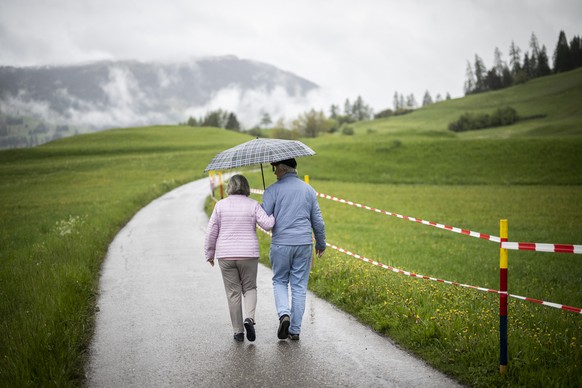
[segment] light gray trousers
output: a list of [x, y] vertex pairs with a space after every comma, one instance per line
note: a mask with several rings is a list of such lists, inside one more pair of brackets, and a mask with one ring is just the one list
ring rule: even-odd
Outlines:
[[251, 318], [254, 322], [257, 299], [256, 283], [258, 267], [258, 258], [256, 259], [232, 260], [218, 260], [221, 271], [228, 303], [232, 326], [235, 334], [244, 332], [243, 321], [242, 300], [244, 296], [245, 314], [245, 318]]

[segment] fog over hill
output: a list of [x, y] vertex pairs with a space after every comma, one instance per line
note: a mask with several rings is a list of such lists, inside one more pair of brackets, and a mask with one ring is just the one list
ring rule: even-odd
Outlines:
[[96, 130], [105, 128], [163, 124], [175, 124], [186, 121], [190, 116], [198, 118], [210, 110], [223, 109], [235, 113], [244, 127], [248, 128], [257, 124], [262, 114], [268, 112], [274, 121], [282, 117], [289, 119], [308, 108], [311, 100], [318, 92], [319, 86], [294, 74], [264, 63], [242, 59], [232, 56], [199, 59], [177, 63], [149, 63], [133, 61], [105, 61], [64, 66], [22, 67], [0, 67], [0, 114], [13, 117], [31, 116], [53, 124], [85, 126]]

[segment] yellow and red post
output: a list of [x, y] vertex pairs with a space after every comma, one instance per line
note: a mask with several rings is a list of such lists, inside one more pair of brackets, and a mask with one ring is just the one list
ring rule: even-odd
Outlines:
[[[500, 310], [499, 314], [500, 318], [500, 363], [499, 370], [502, 375], [506, 373], [508, 362], [508, 350], [507, 329], [508, 283], [508, 251], [500, 246], [500, 284], [499, 288], [500, 292]], [[508, 241], [508, 220], [500, 220], [500, 237], [501, 243]]]
[[222, 172], [219, 172], [219, 178], [220, 194], [220, 198], [223, 199], [224, 197], [223, 180]]

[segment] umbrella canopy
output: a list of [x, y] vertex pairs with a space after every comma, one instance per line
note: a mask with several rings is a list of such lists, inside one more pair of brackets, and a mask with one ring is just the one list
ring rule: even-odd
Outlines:
[[270, 163], [298, 157], [315, 155], [315, 153], [310, 147], [299, 141], [291, 140], [271, 139], [257, 138], [221, 152], [216, 155], [206, 167], [205, 171], [230, 169], [257, 164]]

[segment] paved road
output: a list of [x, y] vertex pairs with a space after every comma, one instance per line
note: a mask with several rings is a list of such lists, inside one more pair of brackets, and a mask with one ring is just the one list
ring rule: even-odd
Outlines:
[[102, 269], [95, 336], [91, 345], [87, 374], [89, 387], [393, 387], [454, 387], [456, 383], [398, 348], [392, 343], [329, 304], [309, 293], [300, 342], [279, 341], [276, 336], [278, 321], [275, 311], [270, 279], [270, 269], [260, 265], [258, 279], [257, 338], [255, 342], [236, 343], [233, 339], [228, 310], [219, 268], [212, 268], [202, 260], [204, 232], [208, 219], [203, 210], [204, 199], [209, 193], [208, 180], [199, 180], [178, 188], [154, 201], [136, 214], [114, 239]]

